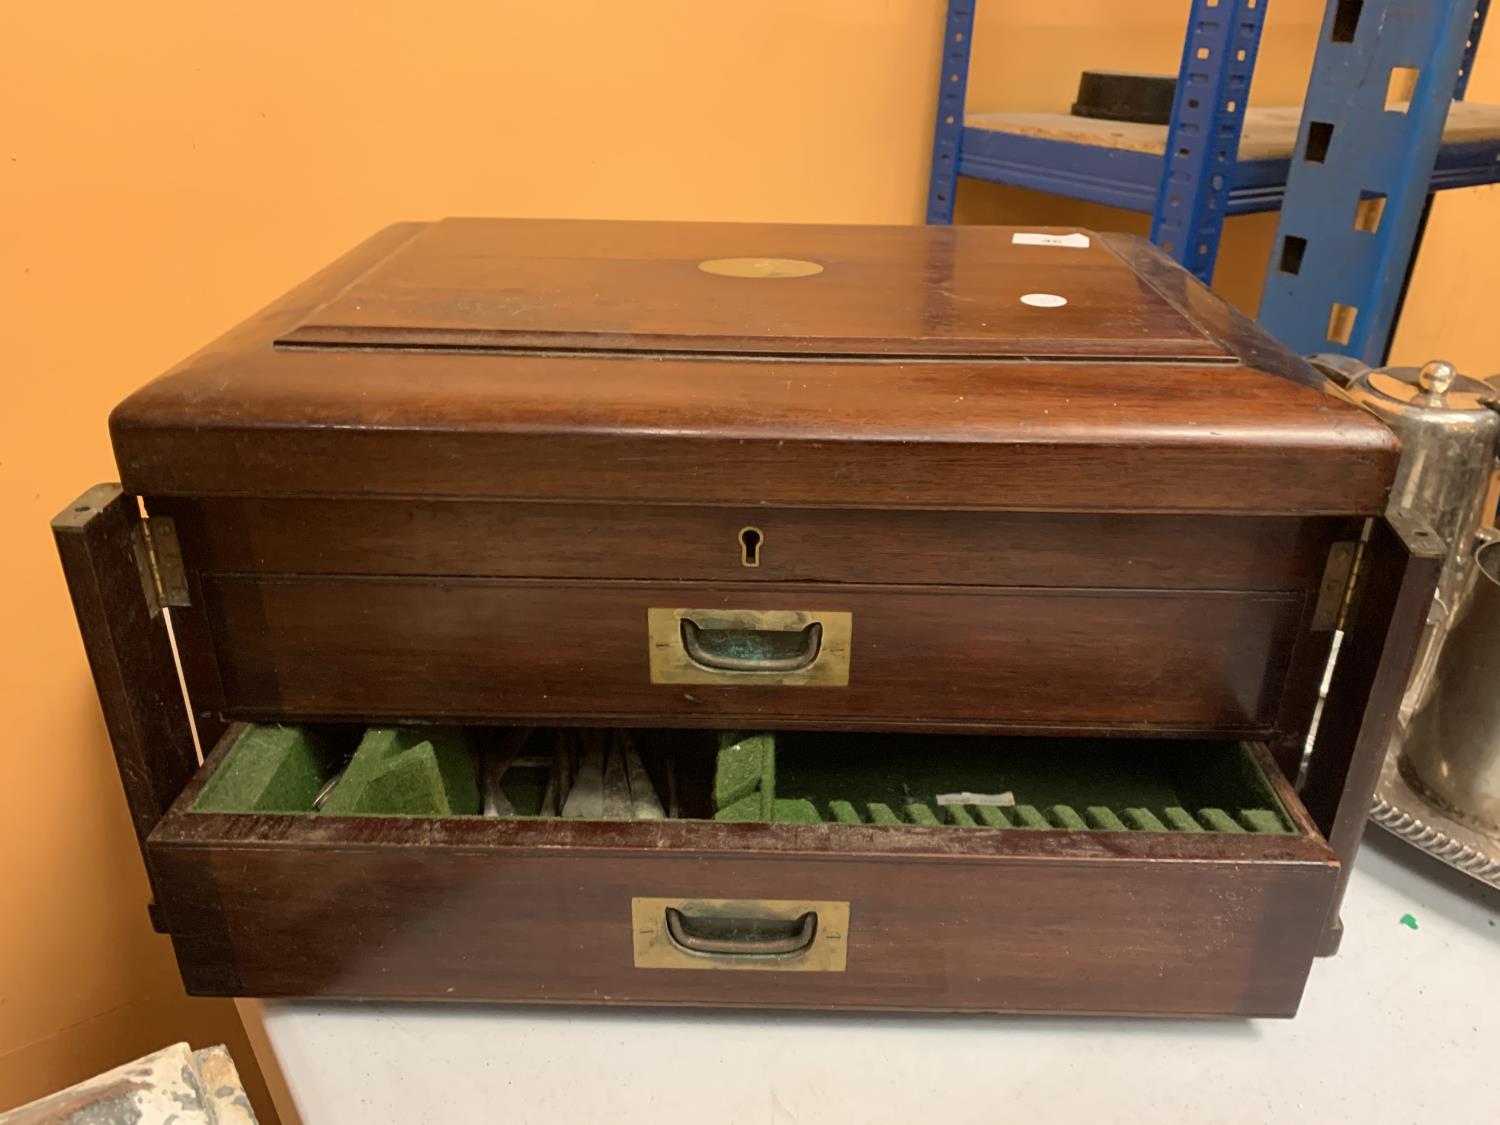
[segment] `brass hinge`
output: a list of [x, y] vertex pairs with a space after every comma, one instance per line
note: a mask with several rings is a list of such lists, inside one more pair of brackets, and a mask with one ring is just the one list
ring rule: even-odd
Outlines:
[[174, 523], [170, 517], [145, 517], [138, 522], [132, 532], [135, 560], [141, 579], [143, 592], [153, 617], [158, 616], [164, 606], [189, 606], [190, 602], [181, 552]]
[[1331, 545], [1314, 608], [1311, 626], [1313, 631], [1328, 631], [1342, 628], [1353, 587], [1353, 581], [1362, 544], [1356, 541], [1338, 541]]

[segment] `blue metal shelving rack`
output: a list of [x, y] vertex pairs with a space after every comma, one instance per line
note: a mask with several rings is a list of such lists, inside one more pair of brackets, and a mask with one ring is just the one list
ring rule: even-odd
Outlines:
[[1210, 282], [1230, 193], [1231, 170], [1237, 158], [1247, 100], [1264, 20], [1265, 0], [1194, 0], [1186, 36], [1153, 216], [1150, 238], [1202, 280]]
[[[1297, 141], [1279, 155], [1238, 158], [1246, 101], [1268, 0], [1192, 0], [1171, 123], [1157, 153], [1015, 131], [984, 117], [966, 120], [966, 94], [976, 0], [948, 0], [927, 214], [929, 223], [950, 223], [961, 176], [1011, 184], [1153, 214], [1152, 239], [1202, 279], [1210, 281], [1226, 216], [1285, 208], [1261, 316], [1271, 331], [1301, 350], [1379, 356], [1399, 303], [1426, 196], [1430, 191], [1500, 182], [1500, 123], [1442, 142], [1450, 94], [1462, 99], [1489, 0], [1330, 0]], [[1421, 71], [1405, 113], [1385, 109], [1387, 79], [1392, 66]], [[1281, 270], [1287, 237], [1309, 239], [1299, 272]], [[1376, 196], [1383, 197], [1384, 213], [1375, 231], [1365, 229]], [[1321, 149], [1325, 130], [1310, 131], [1312, 122], [1332, 126], [1337, 139]], [[1358, 314], [1343, 313], [1329, 321], [1333, 302]]]
[[[1376, 0], [1354, 5], [1345, 0], [1328, 6], [1259, 314], [1261, 321], [1285, 344], [1301, 352], [1338, 351], [1374, 364], [1383, 363], [1410, 272], [1409, 266], [1430, 199], [1429, 180], [1452, 99], [1463, 97], [1489, 0]], [[1396, 87], [1414, 78], [1408, 103]]]

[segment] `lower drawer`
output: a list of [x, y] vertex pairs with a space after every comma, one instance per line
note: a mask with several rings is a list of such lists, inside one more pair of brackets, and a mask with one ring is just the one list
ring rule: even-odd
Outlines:
[[189, 990], [195, 994], [815, 1008], [1013, 1011], [1282, 1017], [1294, 1013], [1331, 904], [1338, 863], [1260, 748], [1255, 759], [1285, 813], [1282, 831], [1178, 832], [851, 824], [398, 817], [199, 812], [191, 807], [239, 732], [233, 729], [149, 838], [147, 852], [158, 902]]

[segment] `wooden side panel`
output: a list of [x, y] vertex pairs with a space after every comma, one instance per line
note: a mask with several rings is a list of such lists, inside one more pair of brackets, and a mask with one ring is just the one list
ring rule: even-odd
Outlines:
[[[738, 587], [679, 584], [306, 578], [277, 580], [217, 575], [204, 585], [230, 713], [240, 718], [378, 717], [730, 723], [801, 720], [863, 726], [955, 723], [998, 727], [1020, 724], [1255, 733], [1272, 726], [1305, 599], [1293, 594], [811, 586]], [[746, 686], [651, 684], [648, 665], [647, 610], [652, 607], [842, 611], [853, 615], [848, 687], [765, 687], [748, 674]]]
[[[886, 859], [635, 851], [571, 852], [436, 847], [266, 846], [154, 844], [152, 858], [173, 892], [173, 940], [189, 991], [199, 994], [738, 1006], [1270, 1016], [1295, 1013], [1337, 867], [1328, 861], [1213, 862], [1023, 857]], [[848, 968], [843, 973], [703, 972], [633, 967], [630, 900], [637, 896], [836, 900], [850, 903]]]
[[1432, 602], [1442, 558], [1442, 543], [1430, 528], [1396, 517], [1376, 522], [1364, 552], [1357, 599], [1352, 608], [1302, 791], [1304, 804], [1344, 865], [1325, 951], [1332, 952], [1338, 940], [1337, 908], [1365, 828], [1382, 763], [1396, 733], [1399, 706]]
[[[163, 499], [150, 501], [151, 511], [173, 515], [191, 567], [213, 573], [342, 574], [870, 583], [934, 583], [951, 585], [1302, 590], [1317, 586], [1331, 540], [1349, 536], [1347, 521], [1297, 518], [841, 510], [835, 509], [451, 501]], [[739, 534], [749, 526], [759, 534], [755, 568], [745, 567]]]
[[198, 760], [164, 618], [153, 613], [144, 593], [131, 536], [139, 522], [137, 500], [114, 485], [99, 485], [83, 494], [51, 523], [137, 835], [144, 840], [197, 769]]

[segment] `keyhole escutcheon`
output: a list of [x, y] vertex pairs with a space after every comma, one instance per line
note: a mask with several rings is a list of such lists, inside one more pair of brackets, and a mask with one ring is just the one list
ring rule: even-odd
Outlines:
[[760, 556], [765, 537], [759, 528], [748, 526], [741, 529], [738, 536], [741, 549], [741, 558], [742, 566], [749, 568], [757, 568], [760, 564]]

